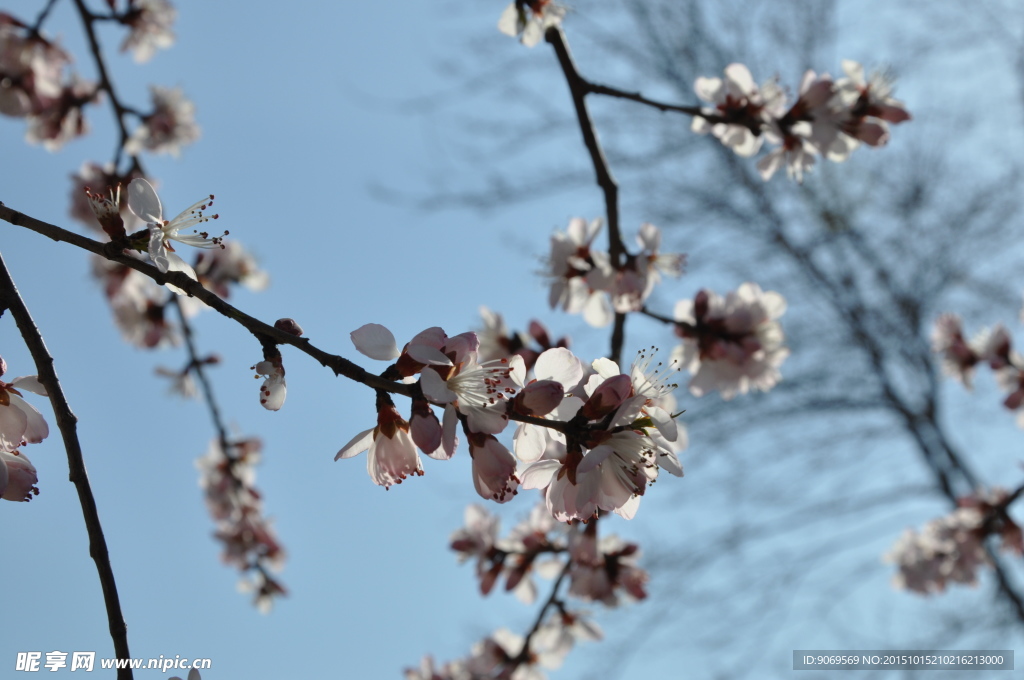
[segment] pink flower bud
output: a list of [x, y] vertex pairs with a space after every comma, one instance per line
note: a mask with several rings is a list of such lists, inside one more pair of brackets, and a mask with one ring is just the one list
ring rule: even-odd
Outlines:
[[600, 420], [617, 409], [623, 402], [631, 396], [632, 390], [632, 382], [630, 376], [621, 374], [607, 379], [597, 388], [583, 406], [580, 412], [584, 414], [588, 420]]
[[276, 321], [274, 325], [275, 328], [284, 332], [297, 336], [303, 336], [303, 330], [299, 324], [294, 319], [288, 318], [283, 318]]
[[565, 394], [565, 389], [561, 384], [553, 380], [539, 380], [529, 384], [517, 395], [513, 402], [514, 411], [522, 415], [539, 416], [546, 415], [556, 408], [561, 402]]

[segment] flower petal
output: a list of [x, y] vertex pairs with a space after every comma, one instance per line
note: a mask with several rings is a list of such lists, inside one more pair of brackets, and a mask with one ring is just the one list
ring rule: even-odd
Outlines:
[[136, 178], [128, 185], [128, 205], [131, 212], [148, 223], [154, 223], [162, 225], [162, 206], [159, 198], [153, 186], [146, 180], [142, 178]]
[[339, 450], [335, 457], [336, 461], [340, 459], [353, 457], [364, 451], [368, 450], [373, 441], [373, 427], [358, 434]]
[[351, 340], [358, 351], [372, 359], [386, 361], [395, 359], [400, 355], [395, 338], [391, 331], [382, 325], [370, 322], [350, 333]]

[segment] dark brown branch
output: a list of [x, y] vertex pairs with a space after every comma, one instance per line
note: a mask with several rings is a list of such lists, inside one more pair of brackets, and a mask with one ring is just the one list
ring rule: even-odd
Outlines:
[[68, 243], [110, 260], [134, 269], [161, 284], [171, 283], [197, 298], [222, 315], [237, 322], [261, 341], [269, 340], [276, 344], [293, 346], [334, 371], [336, 375], [341, 375], [370, 387], [410, 397], [414, 395], [414, 386], [387, 380], [368, 372], [353, 362], [315, 347], [307, 338], [299, 337], [277, 329], [243, 312], [225, 301], [182, 272], [163, 273], [151, 264], [127, 255], [110, 246], [20, 213], [0, 203], [0, 220], [31, 230], [57, 241]]
[[666, 112], [675, 112], [707, 118], [710, 122], [716, 122], [717, 118], [708, 116], [702, 112], [701, 107], [669, 104], [647, 98], [638, 93], [633, 93], [602, 85], [589, 82], [581, 78], [587, 91], [591, 93], [629, 100]]
[[187, 318], [177, 296], [173, 296], [171, 302], [177, 310], [182, 329], [189, 358], [188, 370], [194, 372], [207, 406], [223, 452], [230, 457], [230, 447], [227, 434], [227, 429], [223, 422], [219, 407], [213, 393], [212, 387], [204, 368], [204, 362], [200, 359], [195, 345], [192, 327]]
[[589, 153], [595, 171], [597, 182], [604, 194], [609, 234], [609, 252], [612, 265], [616, 269], [621, 265], [625, 254], [625, 250], [620, 233], [618, 207], [618, 186], [611, 174], [604, 152], [597, 137], [595, 127], [586, 105], [585, 98], [589, 91], [589, 85], [578, 72], [561, 29], [557, 28], [548, 29], [545, 38], [553, 46], [570, 90], [584, 142]]
[[[39, 380], [46, 389], [52, 405], [57, 425], [62, 436], [69, 464], [69, 478], [77, 490], [90, 543], [90, 554], [96, 564], [108, 619], [109, 630], [117, 659], [130, 659], [126, 626], [120, 604], [114, 575], [95, 500], [87, 474], [80, 442], [77, 436], [77, 418], [72, 411], [62, 390], [53, 365], [54, 361], [47, 349], [43, 339], [16, 287], [0, 255], [0, 306], [11, 311], [20, 332], [35, 362]], [[130, 680], [134, 677], [131, 668], [118, 668], [117, 680]]]
[[[606, 157], [598, 139], [595, 127], [584, 98], [593, 88], [579, 73], [560, 28], [552, 27], [546, 32], [545, 39], [553, 46], [571, 93], [581, 133], [593, 165], [597, 182], [604, 196], [609, 239], [609, 255], [612, 267], [618, 270], [625, 260], [626, 254], [620, 231], [618, 201], [618, 186], [611, 173]], [[610, 358], [618, 363], [621, 356], [624, 337], [625, 314], [616, 314], [611, 343]]]
[[[89, 43], [90, 48], [100, 79], [100, 89], [108, 94], [114, 111], [116, 123], [120, 133], [120, 138], [115, 156], [115, 172], [125, 144], [129, 138], [129, 134], [124, 119], [127, 110], [120, 102], [108, 73], [100, 45], [92, 23], [97, 19], [84, 4], [84, 0], [73, 0], [78, 11]], [[137, 159], [133, 159], [137, 166]]]

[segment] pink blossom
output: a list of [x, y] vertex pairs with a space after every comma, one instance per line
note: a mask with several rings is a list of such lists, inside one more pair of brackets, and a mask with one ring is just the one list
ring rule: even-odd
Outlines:
[[223, 299], [230, 298], [230, 285], [241, 285], [254, 292], [263, 291], [269, 284], [269, 276], [265, 270], [260, 269], [256, 260], [239, 241], [234, 240], [221, 243], [219, 248], [215, 247], [199, 252], [194, 268], [199, 282]]
[[11, 501], [28, 501], [39, 494], [37, 472], [35, 468], [25, 455], [19, 450], [8, 451], [0, 450], [0, 498]]
[[102, 285], [114, 314], [114, 319], [125, 341], [140, 348], [151, 349], [178, 345], [182, 341], [177, 327], [166, 318], [167, 292], [150, 278], [124, 265], [97, 256], [92, 259], [92, 274]]
[[713, 108], [701, 109], [707, 117], [695, 116], [692, 123], [692, 131], [701, 134], [711, 133], [725, 145], [741, 156], [748, 157], [757, 153], [762, 143], [761, 131], [764, 123], [781, 116], [784, 103], [784, 94], [775, 81], [767, 81], [759, 91], [748, 68], [742, 64], [734, 63], [725, 68], [724, 78], [698, 77], [693, 88], [699, 98], [712, 104]]
[[[44, 396], [48, 396], [46, 391], [36, 376], [17, 377], [10, 383], [0, 380], [0, 450], [11, 452], [26, 444], [39, 443], [49, 435], [48, 426], [42, 415], [37, 409], [22, 398], [21, 389]], [[6, 371], [6, 365], [0, 358], [0, 376]]]
[[61, 48], [38, 33], [32, 31], [23, 22], [4, 12], [0, 12], [0, 113], [8, 116], [21, 117], [38, 114], [47, 109], [60, 97], [63, 90], [62, 80], [64, 67], [71, 62], [70, 56]]
[[909, 528], [884, 557], [884, 561], [895, 564], [899, 570], [893, 578], [893, 586], [926, 595], [944, 591], [949, 582], [971, 585], [977, 585], [977, 569], [990, 563], [983, 542], [982, 524], [985, 516], [977, 508], [961, 507], [949, 515], [927, 523], [920, 534]]
[[626, 543], [614, 535], [605, 536], [598, 542], [596, 535], [596, 525], [590, 525], [585, 531], [573, 534], [570, 543], [570, 554], [572, 561], [569, 593], [584, 600], [599, 601], [608, 606], [617, 606], [624, 600], [641, 600], [646, 598], [646, 584], [649, 579], [648, 573], [635, 565], [641, 555], [636, 544]]
[[176, 157], [180, 154], [181, 147], [199, 139], [199, 127], [195, 121], [195, 105], [185, 97], [180, 88], [165, 88], [153, 85], [150, 89], [154, 108], [152, 113], [144, 117], [142, 124], [135, 129], [124, 147], [128, 154], [137, 155], [143, 150], [159, 153], [168, 153]]
[[552, 308], [560, 307], [568, 313], [582, 313], [588, 324], [597, 327], [606, 326], [614, 318], [608, 297], [599, 287], [606, 284], [614, 276], [609, 267], [607, 254], [598, 254], [590, 249], [603, 224], [602, 220], [596, 219], [588, 224], [582, 218], [573, 218], [565, 232], [556, 232], [551, 238], [551, 252], [548, 259], [547, 275], [551, 281], [549, 303]]
[[752, 389], [766, 391], [774, 386], [781, 378], [778, 368], [790, 352], [783, 344], [784, 336], [778, 319], [785, 311], [785, 300], [775, 291], [764, 292], [756, 284], [747, 282], [723, 298], [708, 290], [701, 290], [694, 300], [681, 300], [676, 306], [677, 333], [684, 342], [672, 352], [672, 363], [692, 373], [689, 389], [697, 397], [717, 389], [726, 400]]
[[176, 10], [168, 0], [131, 0], [129, 9], [119, 21], [131, 29], [121, 46], [121, 52], [132, 50], [134, 60], [138, 63], [143, 63], [149, 60], [157, 49], [167, 49], [173, 45], [175, 37], [171, 27], [176, 18]]
[[423, 476], [422, 465], [410, 432], [409, 423], [402, 418], [393, 404], [384, 403], [379, 406], [376, 427], [359, 433], [338, 452], [334, 460], [350, 458], [364, 451], [368, 451], [367, 462], [368, 473], [375, 484], [389, 488], [394, 484], [399, 484], [410, 475]]
[[971, 389], [975, 367], [982, 359], [988, 334], [976, 336], [969, 344], [963, 337], [960, 317], [947, 313], [939, 316], [935, 323], [931, 336], [932, 350], [941, 355], [943, 373], [960, 381], [967, 389]]
[[73, 76], [69, 84], [65, 85], [57, 97], [45, 100], [44, 104], [35, 108], [29, 117], [26, 139], [29, 143], [41, 143], [49, 151], [57, 151], [67, 142], [88, 133], [88, 126], [83, 113], [83, 106], [96, 100], [98, 96], [98, 89], [95, 83], [84, 80], [77, 76]]
[[512, 453], [491, 434], [468, 432], [467, 438], [473, 463], [472, 468], [474, 487], [481, 497], [501, 503], [507, 502], [516, 494], [520, 481], [516, 474], [516, 461]]

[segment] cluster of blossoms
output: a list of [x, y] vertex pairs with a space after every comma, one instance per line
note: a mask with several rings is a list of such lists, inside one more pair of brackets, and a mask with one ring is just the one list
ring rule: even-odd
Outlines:
[[[569, 584], [567, 595], [586, 602], [600, 602], [610, 607], [646, 597], [647, 573], [635, 565], [639, 557], [639, 548], [612, 535], [597, 539], [598, 522], [565, 524], [554, 522], [543, 501], [504, 538], [498, 539], [499, 519], [477, 505], [466, 509], [465, 526], [452, 535], [451, 548], [459, 554], [460, 563], [474, 558], [481, 590], [486, 596], [500, 578], [505, 577], [506, 590], [512, 590], [522, 602], [532, 603], [537, 593], [530, 574], [553, 580], [564, 573]], [[577, 641], [602, 639], [602, 631], [582, 611], [571, 608], [565, 599], [554, 597], [539, 617], [540, 625], [526, 639], [503, 628], [474, 646], [469, 657], [436, 668], [429, 656], [423, 659], [419, 669], [406, 669], [406, 679], [423, 680], [487, 677], [544, 679], [541, 669], [557, 669]]]
[[686, 259], [684, 254], [660, 254], [661, 234], [658, 228], [650, 224], [641, 225], [636, 239], [641, 251], [635, 254], [628, 254], [621, 263], [614, 263], [608, 252], [595, 249], [592, 244], [604, 225], [599, 218], [588, 223], [580, 218], [572, 218], [565, 232], [556, 232], [551, 238], [551, 251], [548, 259], [546, 276], [551, 280], [549, 303], [552, 308], [560, 308], [569, 313], [581, 313], [589, 325], [596, 327], [608, 326], [614, 318], [614, 314], [640, 311], [655, 286], [660, 282], [662, 274], [678, 278], [683, 272]]
[[1012, 349], [1012, 340], [1005, 326], [998, 324], [990, 329], [982, 329], [969, 342], [964, 336], [960, 318], [947, 312], [937, 319], [931, 337], [933, 350], [940, 355], [943, 373], [959, 381], [968, 389], [972, 388], [974, 374], [978, 365], [987, 364], [994, 372], [997, 383], [1007, 395], [1003, 403], [1006, 408], [1017, 413], [1017, 424], [1024, 428], [1024, 357]]
[[48, 150], [58, 150], [65, 142], [88, 132], [82, 109], [85, 105], [97, 100], [98, 87], [76, 76], [65, 79], [65, 67], [71, 63], [71, 57], [60, 47], [20, 20], [9, 14], [0, 11], [0, 113], [13, 117], [25, 118], [28, 123], [27, 140], [33, 143], [43, 143]]
[[[21, 390], [29, 391], [43, 396], [49, 396], [35, 375], [16, 378], [9, 383], [0, 379], [0, 498], [11, 501], [28, 501], [40, 492], [37, 487], [38, 479], [35, 467], [20, 449], [29, 444], [39, 443], [49, 435], [49, 427], [38, 410], [22, 398]], [[0, 376], [7, 372], [6, 362], [0, 357]]]
[[789, 176], [800, 183], [819, 155], [835, 162], [844, 162], [861, 143], [876, 147], [884, 145], [888, 140], [888, 123], [900, 123], [910, 119], [910, 115], [899, 101], [892, 98], [892, 83], [880, 73], [865, 79], [864, 68], [857, 62], [845, 60], [841, 64], [846, 77], [835, 80], [826, 73], [806, 72], [801, 83], [797, 100], [789, 106], [786, 93], [774, 78], [758, 88], [748, 68], [736, 62], [725, 68], [723, 78], [698, 77], [694, 87], [697, 97], [713, 106], [702, 108], [703, 116], [694, 117], [692, 129], [700, 134], [711, 133], [740, 156], [748, 157], [757, 153], [765, 140], [776, 147], [758, 162], [757, 167], [765, 181], [784, 165]]
[[757, 284], [746, 282], [724, 298], [708, 290], [700, 290], [693, 300], [682, 300], [677, 303], [674, 314], [676, 334], [682, 338], [682, 343], [672, 352], [672, 363], [692, 374], [689, 386], [691, 393], [698, 397], [717, 389], [726, 401], [751, 390], [768, 391], [781, 380], [779, 368], [790, 352], [783, 344], [784, 337], [779, 320], [786, 307], [785, 298], [773, 291], [762, 291]]
[[501, 16], [498, 23], [498, 29], [503, 33], [512, 37], [517, 37], [525, 47], [533, 47], [542, 39], [547, 29], [559, 26], [567, 11], [566, 7], [551, 0], [515, 0], [506, 7]]
[[194, 142], [199, 138], [200, 130], [195, 120], [195, 104], [185, 97], [180, 88], [165, 88], [157, 86], [150, 86], [153, 108], [152, 112], [142, 118], [142, 124], [135, 129], [124, 148], [127, 153], [135, 156], [144, 150], [156, 153], [167, 153], [176, 157], [180, 154], [181, 147]]
[[213, 440], [206, 455], [196, 462], [200, 472], [200, 486], [204, 492], [208, 509], [217, 526], [215, 538], [224, 545], [223, 560], [240, 570], [244, 576], [239, 586], [255, 593], [255, 604], [264, 612], [269, 611], [274, 597], [285, 594], [285, 589], [269, 572], [281, 570], [285, 556], [268, 519], [264, 517], [262, 497], [255, 487], [255, 466], [259, 463], [262, 446], [260, 439], [250, 438], [227, 443], [226, 449], [218, 439]]
[[497, 582], [505, 578], [505, 590], [513, 592], [520, 601], [528, 605], [536, 599], [537, 589], [531, 577], [535, 574], [546, 579], [554, 579], [564, 570], [568, 557], [569, 594], [585, 601], [602, 603], [613, 608], [624, 602], [644, 599], [648, 573], [636, 566], [640, 556], [637, 545], [625, 542], [613, 534], [597, 539], [598, 522], [580, 523], [555, 522], [543, 500], [503, 538], [498, 538], [500, 519], [480, 506], [471, 505], [465, 511], [465, 526], [453, 533], [449, 546], [458, 554], [460, 562], [476, 559], [476, 572], [482, 594], [489, 594]]
[[[510, 500], [520, 486], [543, 490], [550, 515], [561, 522], [588, 521], [604, 510], [632, 518], [648, 485], [656, 479], [661, 468], [681, 477], [682, 468], [676, 455], [687, 443], [671, 412], [675, 405], [667, 373], [644, 352], [625, 375], [615, 362], [600, 358], [587, 367], [566, 348], [551, 348], [538, 355], [530, 381], [522, 358], [517, 355], [480, 363], [478, 337], [471, 332], [449, 337], [436, 326], [417, 335], [399, 352], [393, 334], [381, 325], [367, 324], [351, 334], [356, 348], [370, 358], [394, 362], [382, 375], [387, 378], [417, 382], [422, 397], [414, 397], [409, 422], [402, 417], [388, 394], [378, 390], [376, 426], [358, 434], [336, 454], [339, 460], [368, 450], [368, 472], [375, 483], [387, 487], [424, 472], [416, 448], [433, 458], [448, 459], [455, 453], [460, 423], [473, 460], [473, 481], [481, 497], [501, 502]], [[496, 437], [513, 418], [522, 421], [514, 434], [514, 456]], [[432, 405], [444, 407], [443, 423], [432, 410]]]
[[899, 570], [893, 580], [894, 586], [924, 595], [942, 592], [950, 582], [976, 586], [978, 568], [992, 564], [984, 545], [988, 536], [999, 536], [1002, 549], [1024, 555], [1024, 534], [1007, 513], [1007, 506], [1012, 498], [1005, 490], [994, 488], [959, 500], [957, 508], [950, 514], [927, 523], [920, 534], [909, 528], [883, 559], [896, 565]]
[[[120, 23], [131, 28], [121, 46], [121, 51], [131, 51], [136, 62], [143, 63], [147, 61], [154, 55], [156, 50], [170, 48], [174, 42], [172, 27], [177, 15], [175, 8], [166, 0], [129, 0], [127, 9], [116, 17]], [[116, 0], [107, 0], [112, 6], [116, 10]]]

